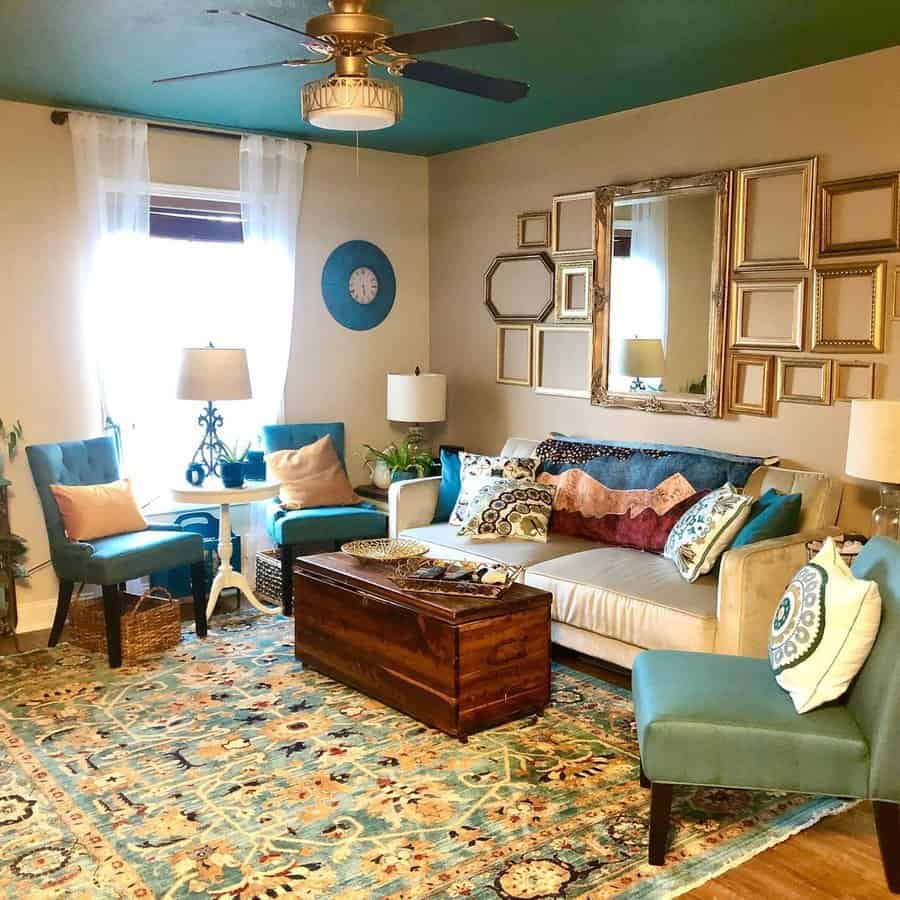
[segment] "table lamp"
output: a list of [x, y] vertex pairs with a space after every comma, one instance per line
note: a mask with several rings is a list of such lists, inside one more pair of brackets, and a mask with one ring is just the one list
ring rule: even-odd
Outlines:
[[223, 426], [223, 419], [213, 402], [251, 399], [252, 394], [246, 350], [235, 348], [216, 348], [211, 345], [206, 348], [187, 348], [183, 350], [177, 388], [177, 399], [184, 400], [205, 401], [206, 407], [198, 418], [198, 423], [204, 430], [201, 441], [194, 453], [191, 462], [191, 467], [201, 466], [204, 475], [219, 475], [219, 458], [224, 447], [217, 430]]
[[900, 424], [900, 401], [874, 400], [852, 400], [851, 406], [848, 444], [845, 471], [850, 476], [881, 483], [881, 504], [873, 512], [873, 536], [884, 536], [900, 540]]
[[446, 417], [446, 376], [442, 374], [422, 373], [417, 366], [414, 374], [387, 374], [387, 416], [388, 420], [409, 424], [407, 440], [411, 449], [421, 451], [427, 449], [423, 447], [424, 435], [423, 423], [443, 422]]
[[665, 362], [663, 348], [661, 339], [643, 339], [635, 337], [623, 340], [623, 349], [621, 359], [621, 374], [634, 377], [629, 390], [636, 391], [646, 390], [647, 387], [641, 378], [662, 378], [665, 372]]

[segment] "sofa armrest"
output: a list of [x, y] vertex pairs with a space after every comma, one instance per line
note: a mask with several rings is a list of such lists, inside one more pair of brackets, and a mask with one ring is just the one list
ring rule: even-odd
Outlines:
[[389, 519], [389, 533], [391, 538], [395, 538], [404, 530], [431, 524], [436, 509], [441, 477], [429, 477], [396, 482], [390, 485], [388, 495]]
[[717, 626], [715, 652], [726, 654], [757, 657], [766, 657], [768, 652], [768, 638], [775, 607], [782, 593], [794, 575], [807, 562], [806, 543], [810, 541], [841, 533], [837, 527], [827, 527], [763, 541], [727, 551], [722, 557], [718, 586]]

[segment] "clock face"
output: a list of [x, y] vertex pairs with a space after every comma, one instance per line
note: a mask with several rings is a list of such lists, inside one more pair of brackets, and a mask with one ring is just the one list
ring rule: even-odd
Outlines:
[[349, 278], [349, 293], [356, 302], [363, 305], [371, 304], [378, 296], [379, 284], [376, 274], [369, 267], [363, 266], [353, 270]]

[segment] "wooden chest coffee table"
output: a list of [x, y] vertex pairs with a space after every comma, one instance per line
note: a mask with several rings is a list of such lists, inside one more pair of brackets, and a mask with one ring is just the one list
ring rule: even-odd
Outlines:
[[298, 558], [294, 570], [295, 649], [297, 658], [306, 665], [383, 702], [428, 725], [465, 740], [473, 732], [543, 710], [550, 697], [550, 594], [517, 583], [498, 600], [456, 596], [416, 595], [401, 590], [389, 580], [389, 564], [361, 561], [340, 552]]

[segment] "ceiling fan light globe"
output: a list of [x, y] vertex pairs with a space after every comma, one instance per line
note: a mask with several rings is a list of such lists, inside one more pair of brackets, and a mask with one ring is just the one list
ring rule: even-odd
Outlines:
[[301, 90], [301, 112], [303, 119], [315, 127], [330, 130], [355, 131], [370, 131], [391, 127], [402, 118], [403, 98], [399, 86], [380, 79], [354, 76], [333, 76], [305, 84]]

